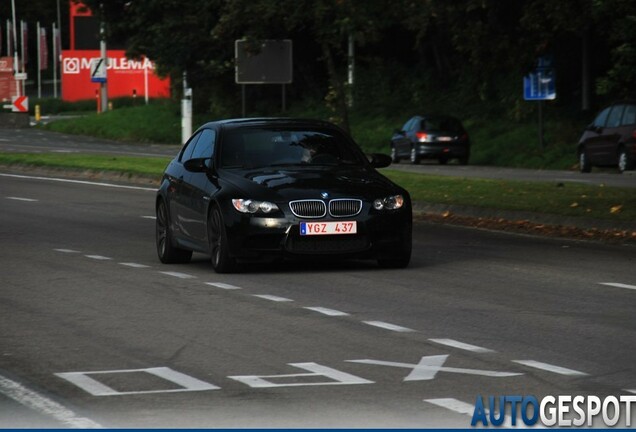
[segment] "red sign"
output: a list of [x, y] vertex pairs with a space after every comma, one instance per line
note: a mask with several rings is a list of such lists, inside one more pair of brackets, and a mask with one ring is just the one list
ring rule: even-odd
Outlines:
[[0, 100], [4, 102], [5, 101], [9, 101], [12, 97], [17, 95], [18, 91], [16, 81], [14, 77], [13, 61], [13, 57], [0, 57]]
[[16, 97], [12, 97], [12, 111], [15, 112], [20, 112], [24, 113], [28, 112], [28, 97], [26, 96], [20, 96]]
[[[170, 79], [161, 79], [154, 72], [154, 63], [148, 59], [134, 60], [126, 58], [124, 50], [110, 50], [106, 52], [108, 57], [107, 74], [108, 98], [136, 95], [142, 97], [147, 93], [149, 98], [170, 98]], [[99, 84], [91, 82], [90, 70], [91, 60], [100, 58], [100, 52], [96, 50], [64, 50], [62, 54], [62, 99], [66, 101], [75, 101], [95, 98], [95, 91], [99, 89]]]

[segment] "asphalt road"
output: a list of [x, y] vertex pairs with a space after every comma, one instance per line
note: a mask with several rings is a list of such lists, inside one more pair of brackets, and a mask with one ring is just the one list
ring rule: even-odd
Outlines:
[[[173, 157], [180, 147], [176, 145], [138, 144], [124, 144], [119, 142], [90, 137], [61, 134], [37, 129], [0, 129], [0, 152], [37, 152], [109, 154], [139, 156]], [[418, 172], [435, 175], [457, 176], [469, 178], [481, 178], [530, 181], [563, 182], [573, 182], [621, 187], [636, 187], [636, 171], [619, 174], [617, 170], [609, 169], [600, 170], [595, 168], [593, 173], [583, 174], [577, 171], [542, 170], [507, 168], [468, 165], [460, 166], [453, 163], [443, 166], [431, 161], [423, 161], [418, 165], [411, 165], [406, 160], [400, 163], [391, 165], [389, 169]], [[573, 152], [573, 165], [576, 158]]]
[[0, 426], [11, 427], [469, 427], [476, 395], [605, 395], [636, 394], [636, 247], [514, 235], [419, 223], [414, 229], [414, 259], [406, 270], [379, 270], [371, 261], [246, 266], [240, 274], [216, 275], [203, 255], [196, 255], [190, 265], [160, 265], [154, 249], [153, 190], [142, 188], [127, 188], [0, 174]]

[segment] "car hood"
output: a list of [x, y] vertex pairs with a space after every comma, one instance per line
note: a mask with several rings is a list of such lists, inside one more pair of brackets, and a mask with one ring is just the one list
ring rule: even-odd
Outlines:
[[286, 201], [300, 199], [319, 199], [324, 198], [322, 194], [327, 193], [329, 199], [338, 198], [355, 198], [371, 200], [378, 198], [406, 192], [373, 169], [364, 167], [341, 166], [343, 167], [261, 168], [248, 170], [230, 169], [224, 170], [222, 178], [244, 193], [246, 198], [274, 201]]

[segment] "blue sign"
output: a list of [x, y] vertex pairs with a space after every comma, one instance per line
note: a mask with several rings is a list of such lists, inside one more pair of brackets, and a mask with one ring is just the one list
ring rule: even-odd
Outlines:
[[524, 100], [552, 100], [556, 99], [556, 94], [555, 73], [553, 68], [549, 68], [538, 68], [523, 78], [524, 88]]

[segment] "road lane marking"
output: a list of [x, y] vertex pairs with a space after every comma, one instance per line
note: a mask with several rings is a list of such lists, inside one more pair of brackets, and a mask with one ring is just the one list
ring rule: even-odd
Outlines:
[[[310, 373], [273, 375], [259, 375], [229, 376], [228, 378], [235, 380], [254, 388], [292, 387], [309, 386], [340, 385], [374, 384], [374, 382], [354, 375], [312, 362], [305, 363], [289, 363], [290, 366], [302, 369]], [[292, 381], [280, 383], [272, 382], [273, 378]], [[317, 382], [316, 377], [324, 377], [330, 379], [327, 381]], [[303, 378], [308, 378], [309, 382], [297, 382]]]
[[155, 192], [158, 190], [155, 188], [150, 188], [134, 186], [120, 185], [98, 182], [75, 180], [58, 178], [40, 177], [36, 176], [16, 175], [12, 174], [0, 173], [0, 177], [7, 177], [25, 179], [48, 181], [57, 182], [78, 184], [85, 185], [89, 185], [114, 188], [149, 191]]
[[156, 220], [156, 216], [141, 216], [141, 218], [147, 219]]
[[133, 268], [148, 268], [151, 266], [135, 263], [120, 262], [119, 264], [123, 266], [125, 266]]
[[85, 257], [96, 260], [112, 260], [112, 258], [104, 256], [98, 255], [84, 255]]
[[634, 285], [630, 285], [621, 283], [617, 283], [608, 282], [604, 283], [598, 283], [601, 285], [627, 289], [636, 290], [636, 286]]
[[158, 273], [182, 279], [192, 279], [197, 277], [189, 274], [178, 272], [162, 271]]
[[69, 249], [59, 248], [61, 249], [52, 249], [55, 251], [63, 253], [80, 253], [80, 251]]
[[[67, 381], [75, 385], [93, 396], [111, 396], [122, 395], [145, 394], [168, 393], [198, 391], [216, 390], [221, 388], [220, 387], [176, 371], [167, 367], [157, 367], [153, 368], [102, 371], [82, 372], [75, 372], [55, 373], [54, 375]], [[125, 374], [127, 373], [146, 373], [163, 379], [181, 387], [168, 389], [128, 391], [118, 391], [89, 376], [90, 375]]]
[[305, 307], [303, 308], [309, 310], [313, 311], [329, 316], [349, 316], [350, 314], [340, 311], [332, 309], [320, 307]]
[[382, 328], [388, 330], [398, 332], [415, 332], [415, 330], [397, 325], [380, 321], [363, 321], [364, 324], [370, 325], [376, 327]]
[[223, 289], [228, 290], [238, 290], [242, 289], [242, 288], [232, 285], [224, 283], [216, 282], [205, 282], [206, 285], [212, 286]]
[[439, 344], [460, 349], [478, 353], [490, 353], [495, 352], [493, 350], [465, 343], [451, 339], [427, 339], [430, 341]]
[[585, 376], [589, 374], [571, 369], [540, 362], [532, 360], [513, 360], [513, 362], [530, 367], [554, 373], [562, 375], [571, 376]]
[[95, 428], [103, 428], [103, 426], [87, 418], [78, 416], [76, 413], [62, 405], [36, 392], [25, 387], [19, 383], [0, 375], [0, 392], [8, 397], [21, 404], [46, 416], [49, 416], [69, 427], [82, 429]]
[[254, 295], [252, 296], [276, 302], [293, 302], [293, 300], [288, 298], [280, 297], [272, 295]]
[[6, 199], [19, 201], [28, 202], [36, 202], [39, 200], [35, 199], [20, 197], [15, 197], [9, 196], [4, 198], [6, 198]]
[[[424, 399], [423, 401], [439, 407], [447, 409], [456, 413], [466, 415], [472, 417], [474, 413], [475, 406], [453, 398], [439, 398], [437, 399]], [[500, 426], [505, 427], [512, 427], [512, 417], [508, 415], [505, 415], [503, 424]], [[489, 414], [489, 410], [485, 410], [485, 414]], [[537, 428], [541, 428], [538, 425]]]
[[636, 389], [633, 390], [627, 389], [624, 390], [633, 394], [636, 394]]

